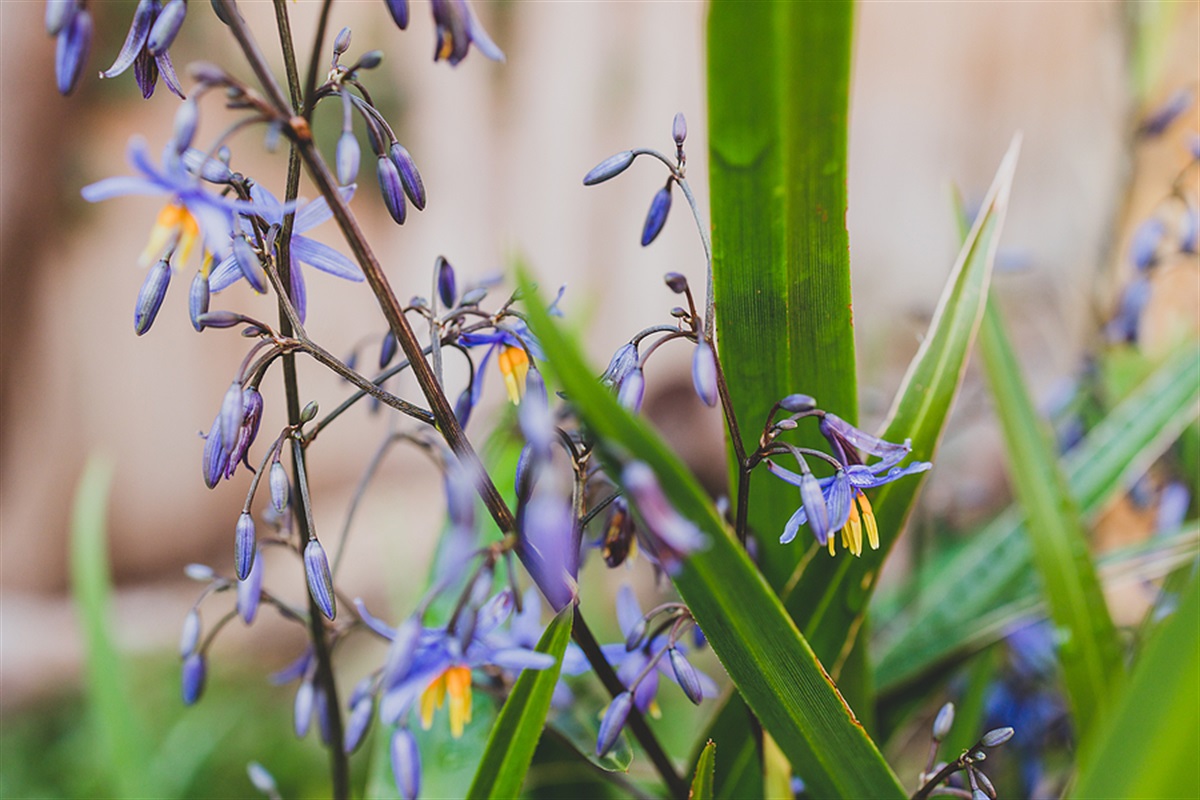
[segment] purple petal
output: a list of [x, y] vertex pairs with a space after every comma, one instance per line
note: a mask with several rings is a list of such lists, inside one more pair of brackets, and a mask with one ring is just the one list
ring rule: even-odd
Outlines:
[[552, 655], [522, 648], [507, 648], [492, 652], [487, 662], [506, 669], [515, 670], [530, 669], [539, 670], [548, 668], [554, 665], [555, 661]]
[[623, 634], [627, 636], [637, 625], [644, 615], [633, 590], [627, 583], [619, 589], [616, 601], [616, 607], [618, 623]]
[[155, 62], [164, 81], [170, 90], [181, 99], [186, 99], [168, 52], [164, 52], [155, 57]]
[[163, 194], [165, 190], [160, 184], [142, 177], [120, 176], [100, 180], [81, 189], [81, 194], [86, 201], [95, 203], [121, 196], [136, 195], [145, 195], [150, 196]]
[[219, 292], [241, 279], [243, 275], [241, 269], [235, 257], [231, 254], [222, 260], [210, 274], [209, 279], [209, 286], [210, 292]]
[[152, 24], [157, 14], [156, 0], [140, 0], [135, 12], [127, 37], [116, 59], [110, 68], [100, 73], [100, 78], [113, 78], [123, 73], [132, 65], [144, 46]]
[[[294, 233], [303, 233], [332, 218], [332, 212], [325, 197], [320, 197], [299, 207], [296, 213], [293, 229]], [[349, 203], [353, 197], [356, 189], [356, 183], [339, 188], [338, 192], [345, 202]]]
[[358, 265], [332, 247], [303, 236], [293, 236], [291, 243], [292, 255], [301, 262], [327, 273], [351, 281], [360, 282], [365, 279]]

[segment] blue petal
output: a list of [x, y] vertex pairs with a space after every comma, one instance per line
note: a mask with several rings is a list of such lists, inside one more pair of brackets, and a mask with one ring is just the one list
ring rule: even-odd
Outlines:
[[548, 668], [554, 665], [555, 661], [554, 657], [546, 653], [542, 653], [522, 648], [508, 648], [492, 652], [486, 662], [507, 669], [515, 670], [530, 669], [540, 670]]
[[209, 278], [209, 286], [210, 292], [219, 292], [241, 279], [243, 275], [241, 269], [236, 260], [231, 254], [223, 259], [212, 271]]
[[295, 259], [336, 277], [357, 282], [363, 281], [364, 277], [360, 269], [354, 262], [331, 247], [303, 236], [293, 236], [291, 243], [291, 252]]
[[632, 588], [626, 584], [619, 589], [616, 601], [616, 607], [618, 623], [623, 634], [628, 636], [642, 617], [643, 613]]
[[259, 213], [268, 224], [281, 224], [283, 219], [282, 206], [276, 197], [259, 183], [254, 183], [250, 188], [250, 195], [258, 209]]
[[186, 99], [172, 63], [168, 52], [164, 51], [158, 55], [155, 59], [160, 75], [170, 90], [181, 99]]
[[801, 525], [805, 524], [807, 520], [807, 515], [802, 505], [789, 519], [785, 526], [784, 531], [780, 538], [780, 544], [787, 544], [794, 540]]
[[164, 188], [159, 184], [146, 178], [129, 176], [106, 178], [82, 188], [81, 193], [84, 199], [90, 202], [99, 202], [116, 197], [131, 195], [159, 195], [164, 193]]
[[116, 59], [110, 68], [100, 73], [101, 78], [112, 78], [121, 74], [131, 66], [144, 46], [156, 14], [156, 0], [141, 0], [137, 7], [126, 39]]
[[[293, 229], [294, 233], [303, 233], [332, 218], [332, 212], [325, 197], [321, 197], [305, 204], [297, 210]], [[345, 202], [349, 203], [355, 193], [356, 183], [339, 188], [339, 193]]]

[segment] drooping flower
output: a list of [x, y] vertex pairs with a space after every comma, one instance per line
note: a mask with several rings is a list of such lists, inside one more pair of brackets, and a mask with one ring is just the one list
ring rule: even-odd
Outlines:
[[504, 327], [497, 326], [491, 330], [466, 332], [460, 335], [459, 342], [469, 348], [483, 346], [489, 346], [477, 369], [471, 389], [471, 407], [476, 406], [482, 393], [483, 382], [481, 377], [490, 358], [495, 353], [509, 399], [515, 405], [519, 405], [524, 395], [530, 364], [530, 356], [538, 360], [545, 360], [537, 339], [522, 320], [512, 318], [504, 320]]
[[76, 0], [50, 0], [47, 4], [46, 14], [47, 32], [57, 37], [55, 65], [57, 88], [61, 94], [66, 95], [72, 92], [78, 83], [90, 52], [93, 35], [93, 25], [90, 13]]
[[640, 541], [647, 556], [668, 573], [673, 573], [680, 567], [683, 558], [692, 552], [707, 547], [707, 539], [692, 522], [683, 517], [672, 505], [662, 490], [651, 468], [643, 462], [631, 462], [623, 469], [622, 482], [644, 525], [636, 527], [641, 537]]
[[[359, 267], [350, 259], [331, 247], [302, 235], [331, 218], [333, 214], [324, 197], [299, 206], [295, 215], [289, 249], [292, 301], [302, 322], [306, 317], [306, 284], [300, 264], [306, 264], [333, 276], [360, 283], [364, 278]], [[255, 183], [250, 190], [256, 213], [269, 225], [281, 224], [289, 208], [261, 185]], [[219, 292], [243, 278], [246, 274], [232, 253], [218, 264], [210, 275], [210, 291]], [[345, 201], [350, 201], [356, 186], [351, 185], [338, 190]], [[249, 222], [243, 215], [238, 221], [243, 232], [253, 234]], [[278, 257], [277, 244], [271, 255]]]
[[170, 0], [165, 4], [157, 0], [139, 0], [127, 37], [116, 59], [110, 68], [100, 73], [100, 78], [115, 78], [133, 66], [136, 80], [144, 98], [152, 97], [160, 72], [169, 89], [182, 99], [184, 95], [167, 50], [177, 34], [186, 12], [186, 3], [182, 0]]
[[446, 59], [454, 67], [466, 57], [472, 43], [489, 59], [500, 62], [505, 60], [504, 54], [492, 40], [474, 16], [466, 0], [432, 0], [432, 11], [437, 30], [437, 41], [434, 56], [435, 61]]

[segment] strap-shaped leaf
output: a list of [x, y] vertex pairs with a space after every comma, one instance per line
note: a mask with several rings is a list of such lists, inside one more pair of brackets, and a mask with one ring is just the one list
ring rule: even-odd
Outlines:
[[980, 335], [981, 352], [1006, 443], [1010, 479], [1026, 518], [1026, 528], [1053, 622], [1068, 637], [1066, 646], [1058, 647], [1058, 655], [1077, 730], [1086, 735], [1104, 710], [1112, 692], [1123, 676], [1116, 632], [1090, 554], [1084, 528], [1045, 424], [1035, 409], [995, 303], [989, 301]]
[[540, 639], [536, 650], [555, 656], [555, 666], [542, 670], [524, 670], [518, 678], [493, 727], [472, 784], [467, 794], [467, 798], [512, 798], [519, 794], [545, 724], [555, 686], [558, 680], [563, 656], [569, 642], [573, 617], [573, 606], [567, 605], [552, 621]]
[[716, 744], [710, 739], [702, 750], [696, 767], [689, 794], [689, 800], [713, 800]]
[[688, 556], [673, 580], [735, 684], [816, 797], [900, 797], [903, 793], [896, 779], [769, 586], [728, 531], [702, 488], [679, 460], [643, 422], [631, 416], [597, 380], [598, 373], [584, 363], [576, 347], [552, 321], [528, 280], [521, 280], [530, 322], [546, 353], [549, 368], [596, 439], [603, 459], [612, 467], [616, 458], [634, 458], [651, 467], [671, 504], [708, 536], [708, 548]]
[[[960, 650], [971, 628], [1013, 597], [1033, 567], [1032, 554], [1019, 511], [1015, 507], [994, 520], [951, 557], [920, 577], [922, 590], [900, 614], [891, 614], [882, 626], [876, 668], [881, 691], [895, 691]], [[1194, 346], [1188, 346], [1165, 362], [1106, 417], [1063, 459], [1071, 496], [1085, 515], [1093, 514], [1147, 468], [1197, 415], [1200, 404], [1200, 359]]]

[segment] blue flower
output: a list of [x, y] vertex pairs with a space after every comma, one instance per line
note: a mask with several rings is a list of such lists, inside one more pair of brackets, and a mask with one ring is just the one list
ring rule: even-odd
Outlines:
[[[923, 472], [931, 468], [931, 462], [915, 462], [904, 467], [892, 466], [886, 460], [871, 466], [854, 464], [838, 469], [833, 476], [817, 479], [824, 505], [814, 504], [808, 497], [787, 522], [779, 542], [786, 544], [794, 539], [800, 526], [809, 521], [808, 508], [822, 507], [827, 513], [826, 526], [813, 526], [814, 536], [820, 545], [827, 545], [831, 556], [835, 551], [835, 533], [841, 529], [843, 545], [857, 556], [861, 556], [864, 527], [869, 545], [873, 549], [879, 548], [878, 527], [872, 509], [863, 490], [880, 486], [909, 475]], [[812, 479], [811, 473], [797, 474], [768, 460], [767, 469], [778, 478], [801, 488], [803, 498], [807, 478]]]
[[148, 98], [153, 94], [160, 72], [169, 89], [182, 99], [184, 95], [167, 50], [178, 32], [186, 10], [186, 4], [180, 0], [171, 0], [165, 4], [155, 0], [139, 0], [126, 40], [111, 68], [100, 73], [100, 78], [113, 78], [125, 72], [132, 65], [135, 70], [135, 78], [144, 98]]
[[189, 170], [173, 143], [165, 147], [161, 169], [151, 161], [146, 141], [140, 137], [132, 137], [127, 152], [129, 162], [141, 175], [107, 178], [84, 187], [80, 194], [91, 203], [129, 195], [167, 195], [170, 199], [159, 215], [140, 261], [145, 265], [178, 252], [181, 261], [186, 260], [197, 240], [202, 236], [205, 249], [222, 256], [229, 252], [234, 213], [261, 213], [257, 203], [222, 198], [204, 189], [199, 178]]
[[[333, 214], [324, 197], [297, 207], [289, 249], [292, 299], [302, 322], [306, 316], [306, 284], [299, 264], [306, 264], [339, 278], [359, 282], [364, 279], [360, 269], [354, 262], [331, 247], [301, 235], [331, 218]], [[287, 209], [273, 194], [257, 183], [250, 190], [256, 213], [269, 225], [282, 224]], [[245, 275], [234, 255], [230, 254], [214, 268], [210, 277], [210, 291], [219, 292], [241, 279]], [[355, 186], [351, 185], [339, 190], [344, 200], [349, 201], [354, 194]], [[249, 221], [243, 215], [238, 222], [244, 233], [253, 234]]]
[[490, 330], [465, 332], [460, 335], [459, 343], [468, 348], [484, 346], [489, 347], [481, 361], [471, 385], [470, 403], [472, 408], [477, 404], [482, 392], [482, 381], [480, 377], [493, 353], [497, 353], [497, 360], [510, 401], [518, 406], [525, 393], [526, 378], [529, 371], [529, 355], [539, 360], [544, 360], [544, 355], [536, 338], [523, 320], [514, 317], [504, 320], [504, 327], [496, 327]]
[[505, 60], [504, 54], [492, 40], [474, 16], [465, 0], [432, 0], [432, 10], [437, 31], [437, 39], [434, 61], [445, 59], [453, 66], [461, 62], [466, 56], [472, 43], [489, 59], [501, 62]]

